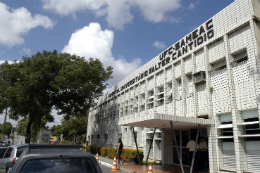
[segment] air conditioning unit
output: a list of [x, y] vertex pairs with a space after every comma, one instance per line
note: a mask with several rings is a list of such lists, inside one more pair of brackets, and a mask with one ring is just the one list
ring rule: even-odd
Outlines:
[[206, 78], [205, 71], [201, 71], [199, 72], [194, 74], [193, 76], [193, 80], [194, 84], [198, 84], [201, 83], [206, 82]]

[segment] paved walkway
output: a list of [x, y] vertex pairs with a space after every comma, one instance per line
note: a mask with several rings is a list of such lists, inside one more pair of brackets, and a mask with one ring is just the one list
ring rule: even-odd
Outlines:
[[[149, 166], [141, 165], [131, 165], [128, 163], [124, 163], [123, 165], [119, 165], [119, 169], [125, 172], [130, 173], [148, 173]], [[180, 166], [176, 165], [163, 165], [159, 164], [161, 165], [153, 165], [153, 173], [181, 173], [181, 169]], [[112, 159], [105, 157], [99, 156], [99, 159], [101, 163], [101, 165], [104, 165], [112, 168], [113, 163], [113, 159]], [[188, 167], [184, 167], [184, 169], [185, 173], [189, 173], [189, 169]], [[203, 171], [205, 172], [198, 172], [201, 173], [210, 173], [207, 171]]]

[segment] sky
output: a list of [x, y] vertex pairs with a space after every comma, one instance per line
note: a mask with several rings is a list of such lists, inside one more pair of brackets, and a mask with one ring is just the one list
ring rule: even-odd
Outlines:
[[[91, 57], [100, 59], [104, 66], [113, 66], [113, 78], [108, 81], [108, 88], [110, 88], [122, 80], [127, 76], [155, 57], [167, 48], [183, 37], [213, 16], [235, 0], [72, 0], [0, 0], [0, 63], [7, 60], [11, 63], [16, 60], [20, 60], [23, 56], [31, 56], [42, 50], [53, 51], [55, 48], [59, 53], [64, 52], [85, 57], [86, 60]], [[55, 123], [48, 123], [49, 126], [61, 124], [62, 116], [57, 116], [55, 111], [52, 112], [55, 117]], [[8, 118], [7, 120], [16, 126], [17, 122]], [[4, 116], [0, 114], [0, 123], [4, 122]]]

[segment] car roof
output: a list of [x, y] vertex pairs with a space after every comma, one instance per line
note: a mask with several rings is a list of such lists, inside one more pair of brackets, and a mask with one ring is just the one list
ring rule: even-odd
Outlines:
[[65, 158], [75, 159], [82, 158], [87, 158], [91, 160], [94, 164], [96, 168], [97, 169], [101, 169], [97, 166], [98, 164], [95, 158], [92, 154], [87, 153], [79, 149], [83, 147], [80, 145], [47, 145], [33, 144], [29, 144], [25, 150], [23, 152], [14, 166], [12, 171], [16, 171], [21, 169], [22, 165], [27, 161], [33, 159], [46, 159]]
[[17, 145], [11, 145], [7, 147], [10, 147], [15, 148], [24, 147], [28, 146], [28, 144], [21, 144]]
[[56, 145], [34, 144], [29, 144], [27, 148], [28, 149], [26, 153], [26, 155], [31, 154], [51, 155], [58, 154], [79, 154], [83, 153], [85, 154], [87, 153], [79, 149], [83, 147], [80, 145]]

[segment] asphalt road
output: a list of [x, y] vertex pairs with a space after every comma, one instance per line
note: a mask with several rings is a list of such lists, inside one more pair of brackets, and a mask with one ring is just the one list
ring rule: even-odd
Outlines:
[[[103, 165], [100, 165], [102, 172], [103, 173], [112, 173], [111, 168], [108, 167]], [[118, 171], [115, 173], [125, 173], [122, 171]]]

